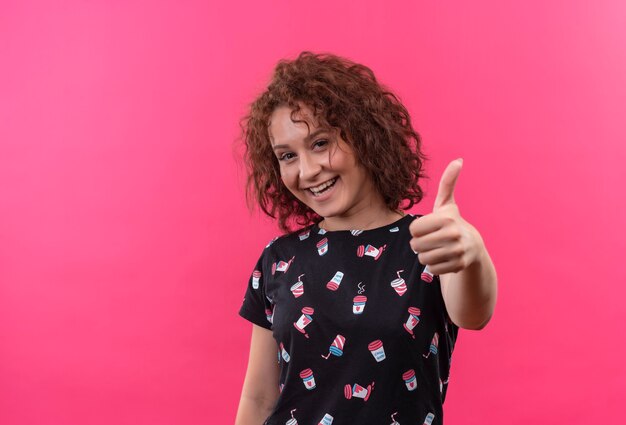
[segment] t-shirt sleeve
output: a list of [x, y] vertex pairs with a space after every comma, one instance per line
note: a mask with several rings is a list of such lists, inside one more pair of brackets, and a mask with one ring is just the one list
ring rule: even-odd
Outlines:
[[272, 329], [272, 323], [273, 305], [266, 295], [266, 287], [266, 273], [267, 268], [264, 267], [267, 248], [260, 257], [249, 278], [247, 287], [242, 305], [239, 311], [239, 315], [249, 321], [267, 329]]

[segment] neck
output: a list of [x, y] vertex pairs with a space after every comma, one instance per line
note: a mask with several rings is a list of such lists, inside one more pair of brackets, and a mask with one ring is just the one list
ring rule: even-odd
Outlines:
[[356, 214], [346, 217], [326, 217], [319, 223], [319, 227], [327, 231], [346, 230], [368, 230], [388, 225], [403, 217], [405, 214], [398, 210], [391, 210], [386, 208], [375, 211], [369, 209], [361, 214]]

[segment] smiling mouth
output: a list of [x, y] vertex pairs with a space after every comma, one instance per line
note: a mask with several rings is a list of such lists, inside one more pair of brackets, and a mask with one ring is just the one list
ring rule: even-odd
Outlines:
[[333, 187], [336, 182], [338, 178], [339, 177], [336, 177], [318, 186], [309, 188], [306, 190], [309, 190], [313, 195], [314, 196], [319, 196], [326, 192], [327, 191], [332, 187]]

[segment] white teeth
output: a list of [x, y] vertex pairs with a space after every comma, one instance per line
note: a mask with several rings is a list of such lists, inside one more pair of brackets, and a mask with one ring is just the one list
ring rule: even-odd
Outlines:
[[336, 178], [333, 179], [322, 184], [316, 187], [309, 188], [309, 190], [315, 194], [317, 194], [322, 191], [333, 185], [336, 181]]

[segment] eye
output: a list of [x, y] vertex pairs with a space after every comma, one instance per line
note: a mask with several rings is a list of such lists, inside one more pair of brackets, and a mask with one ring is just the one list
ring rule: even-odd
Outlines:
[[291, 159], [295, 156], [293, 153], [289, 152], [286, 152], [278, 156], [279, 161], [287, 161]]
[[317, 140], [313, 145], [314, 148], [322, 148], [328, 145], [328, 140], [324, 139], [319, 139], [321, 140]]

